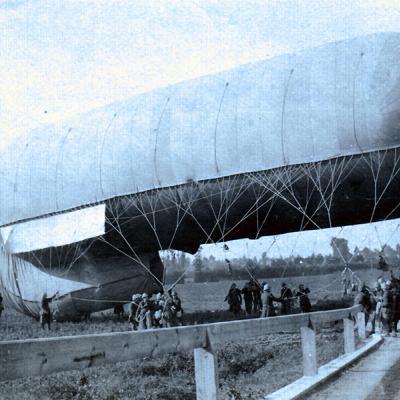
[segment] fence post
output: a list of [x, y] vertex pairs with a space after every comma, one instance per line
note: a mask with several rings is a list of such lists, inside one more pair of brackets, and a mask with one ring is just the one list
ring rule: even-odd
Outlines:
[[362, 312], [358, 312], [357, 315], [357, 321], [358, 335], [360, 339], [366, 339], [366, 333], [365, 314]]
[[316, 349], [316, 334], [310, 321], [308, 327], [301, 327], [301, 336], [303, 359], [303, 372], [304, 376], [316, 375], [318, 371]]
[[212, 349], [209, 341], [208, 334], [206, 334], [206, 346], [203, 348], [195, 348], [194, 351], [195, 376], [196, 388], [196, 400], [216, 400], [218, 397], [218, 390], [219, 386], [218, 379], [218, 369], [217, 358]]
[[343, 319], [344, 329], [344, 349], [345, 353], [350, 353], [354, 351], [355, 351], [355, 345], [354, 326], [354, 322], [351, 316], [348, 317]]

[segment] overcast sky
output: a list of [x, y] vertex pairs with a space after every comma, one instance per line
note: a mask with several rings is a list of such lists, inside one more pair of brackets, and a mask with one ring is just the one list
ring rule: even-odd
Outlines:
[[356, 36], [381, 31], [396, 31], [400, 29], [400, 4], [397, 0], [305, 1], [165, 0], [98, 0], [0, 1], [0, 147], [10, 142], [10, 137], [26, 132], [42, 123], [49, 123], [154, 88], [233, 67], [248, 62]]
[[[227, 69], [237, 65], [330, 42], [375, 32], [400, 30], [400, 2], [396, 0], [293, 1], [177, 0], [117, 0], [0, 1], [0, 148], [7, 145], [12, 137], [20, 136], [43, 123], [47, 124], [155, 88], [191, 78]], [[282, 236], [271, 248], [271, 255], [298, 253], [307, 254], [315, 248], [316, 252], [329, 253], [330, 236], [339, 235], [348, 238], [351, 246], [360, 245], [367, 231], [373, 247], [380, 247], [373, 227], [356, 227], [330, 232], [303, 233], [300, 241], [297, 234]], [[266, 238], [246, 245], [244, 241], [231, 245], [240, 253], [247, 252], [261, 254], [274, 238]], [[399, 220], [378, 225], [384, 241], [398, 242], [399, 232], [390, 236]]]

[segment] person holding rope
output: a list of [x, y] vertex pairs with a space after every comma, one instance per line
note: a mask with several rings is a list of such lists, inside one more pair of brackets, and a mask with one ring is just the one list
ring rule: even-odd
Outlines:
[[155, 329], [156, 328], [162, 328], [163, 326], [163, 314], [164, 310], [165, 302], [164, 296], [159, 291], [156, 296], [155, 306], [154, 311], [153, 320]]
[[292, 300], [293, 294], [290, 288], [287, 287], [286, 283], [283, 282], [281, 285], [281, 293], [280, 298], [282, 303], [281, 312], [282, 315], [286, 315], [291, 314], [292, 310]]
[[175, 327], [177, 325], [182, 326], [183, 324], [183, 311], [181, 303], [181, 300], [175, 290], [172, 290], [171, 293], [172, 303], [171, 307], [172, 317], [172, 321]]
[[233, 312], [234, 315], [238, 315], [241, 311], [242, 297], [240, 289], [238, 289], [235, 283], [232, 283], [232, 284], [227, 295], [224, 300], [228, 302], [229, 307], [229, 311]]
[[45, 325], [49, 326], [48, 327], [48, 330], [51, 330], [52, 313], [50, 307], [50, 303], [57, 297], [58, 293], [57, 291], [52, 297], [47, 297], [47, 293], [44, 293], [41, 300], [40, 321], [42, 329], [45, 329]]
[[1, 292], [0, 293], [0, 319], [2, 314], [2, 313], [4, 309], [3, 300], [3, 298]]
[[141, 299], [141, 295], [139, 294], [135, 294], [132, 296], [132, 300], [129, 306], [129, 313], [128, 320], [131, 325], [132, 329], [134, 331], [138, 330], [138, 322], [136, 318], [136, 313]]
[[296, 294], [299, 300], [299, 304], [300, 310], [303, 313], [308, 313], [312, 311], [311, 303], [309, 299], [308, 295], [311, 291], [309, 289], [304, 287], [304, 284], [300, 284], [298, 290]]
[[274, 296], [271, 291], [270, 285], [266, 284], [265, 284], [263, 288], [263, 292], [261, 296], [262, 303], [262, 307], [261, 318], [276, 316], [275, 308], [274, 306], [274, 302], [281, 302], [281, 299]]
[[152, 320], [152, 316], [153, 306], [150, 301], [147, 293], [143, 293], [141, 297], [142, 300], [140, 302], [137, 309], [135, 317], [137, 322], [138, 322], [138, 329], [141, 330], [151, 329], [153, 327]]
[[262, 292], [260, 283], [255, 279], [253, 279], [252, 282], [253, 300], [253, 304], [254, 308], [253, 310], [255, 315], [259, 314], [262, 308], [262, 304], [261, 297]]
[[253, 291], [252, 282], [248, 280], [244, 286], [241, 292], [243, 296], [243, 301], [244, 299], [246, 313], [247, 315], [251, 315], [253, 306]]

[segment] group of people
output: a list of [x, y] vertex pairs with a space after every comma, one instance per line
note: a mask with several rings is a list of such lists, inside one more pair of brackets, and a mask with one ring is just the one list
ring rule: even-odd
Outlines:
[[[281, 284], [281, 289], [279, 297], [273, 295], [269, 284], [264, 281], [261, 285], [256, 279], [252, 279], [246, 283], [242, 289], [239, 289], [235, 283], [232, 284], [225, 299], [229, 306], [229, 310], [235, 315], [241, 313], [243, 301], [245, 309], [247, 315], [257, 315], [264, 317], [276, 316], [278, 314], [283, 315], [292, 314], [295, 302], [298, 301], [299, 306], [301, 313], [307, 313], [311, 311], [311, 303], [308, 295], [311, 291], [302, 284], [296, 289], [292, 290], [284, 283]], [[280, 303], [280, 307], [276, 306]]]
[[362, 284], [359, 291], [355, 297], [355, 305], [361, 304], [366, 317], [366, 324], [371, 323], [371, 333], [378, 331], [388, 336], [390, 335], [397, 336], [398, 330], [398, 323], [400, 320], [400, 279], [394, 277], [392, 271], [390, 279], [385, 281], [383, 278], [379, 278], [373, 288], [370, 288], [364, 284]]
[[128, 319], [131, 325], [133, 330], [140, 330], [166, 327], [181, 326], [183, 319], [183, 312], [181, 300], [175, 290], [170, 290], [165, 294], [157, 293], [154, 299], [146, 293], [133, 295], [132, 300], [129, 306], [129, 315]]

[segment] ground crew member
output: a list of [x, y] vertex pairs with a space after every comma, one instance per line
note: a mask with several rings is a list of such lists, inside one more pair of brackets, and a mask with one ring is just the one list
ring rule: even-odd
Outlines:
[[278, 298], [277, 298], [271, 293], [271, 289], [269, 285], [265, 283], [263, 290], [262, 297], [261, 295], [262, 305], [262, 311], [261, 316], [262, 318], [267, 317], [275, 316], [276, 315], [274, 307], [274, 302], [278, 302], [282, 301]]
[[129, 313], [128, 320], [131, 324], [132, 330], [138, 330], [138, 322], [136, 319], [136, 313], [141, 299], [141, 295], [139, 294], [135, 294], [132, 296], [132, 300], [129, 306]]
[[393, 293], [393, 326], [394, 334], [397, 335], [398, 330], [397, 326], [399, 321], [400, 321], [400, 291], [398, 287], [394, 286], [392, 291]]
[[[362, 285], [360, 290], [356, 295], [354, 299], [354, 305], [361, 305], [362, 307], [362, 312], [364, 313], [365, 317], [365, 325], [366, 327], [371, 314], [372, 307], [370, 295], [365, 285]], [[373, 329], [374, 331], [374, 327], [373, 325]]]
[[52, 313], [51, 314], [50, 304], [58, 294], [58, 292], [48, 299], [47, 294], [48, 293], [44, 293], [41, 300], [40, 320], [42, 328], [43, 329], [45, 329], [45, 325], [47, 325], [49, 330], [51, 329]]
[[252, 282], [250, 281], [246, 283], [241, 292], [243, 296], [243, 298], [245, 305], [246, 314], [249, 315], [251, 314], [253, 306], [253, 293]]
[[154, 327], [158, 328], [162, 328], [163, 326], [163, 315], [165, 303], [165, 301], [164, 297], [161, 293], [157, 293], [156, 298], [153, 317]]
[[164, 308], [163, 306], [162, 322], [163, 326], [168, 327], [176, 326], [174, 324], [173, 311], [172, 313], [173, 300], [171, 296], [166, 296], [165, 301]]
[[262, 307], [261, 296], [262, 293], [260, 284], [254, 279], [252, 281], [253, 302], [253, 312], [256, 314], [258, 314], [261, 310]]
[[283, 282], [281, 285], [281, 294], [280, 298], [282, 303], [281, 312], [282, 316], [283, 315], [291, 314], [291, 307], [293, 294], [290, 288], [287, 287], [286, 283]]
[[349, 293], [351, 286], [351, 280], [352, 272], [348, 265], [346, 264], [344, 269], [341, 274], [342, 276], [342, 293], [343, 295], [347, 295]]
[[183, 311], [180, 298], [179, 297], [176, 291], [175, 290], [171, 292], [172, 301], [172, 305], [171, 308], [173, 321], [175, 324], [175, 320], [179, 326], [183, 326], [182, 320], [183, 322]]
[[300, 284], [297, 292], [296, 295], [299, 299], [299, 306], [302, 313], [306, 313], [311, 312], [311, 303], [309, 299], [308, 295], [311, 291], [307, 288], [305, 288], [303, 284]]
[[382, 310], [383, 290], [380, 281], [378, 280], [372, 293], [372, 303], [375, 303], [375, 319], [373, 325], [373, 333], [375, 329], [380, 332], [382, 329], [382, 320], [381, 318]]
[[152, 308], [153, 308], [148, 296], [146, 292], [142, 294], [142, 299], [139, 304], [136, 312], [136, 316], [135, 316], [138, 323], [138, 329], [140, 330], [151, 329], [153, 324], [152, 323]]
[[391, 334], [393, 325], [393, 295], [390, 281], [387, 281], [384, 288], [382, 300], [382, 310], [381, 314], [383, 329], [383, 331], [387, 337]]
[[2, 314], [2, 313], [4, 309], [3, 300], [3, 298], [1, 292], [0, 293], [0, 319]]
[[224, 301], [227, 301], [229, 305], [229, 311], [233, 312], [234, 315], [238, 315], [241, 310], [242, 298], [241, 292], [237, 287], [235, 283], [233, 283]]

